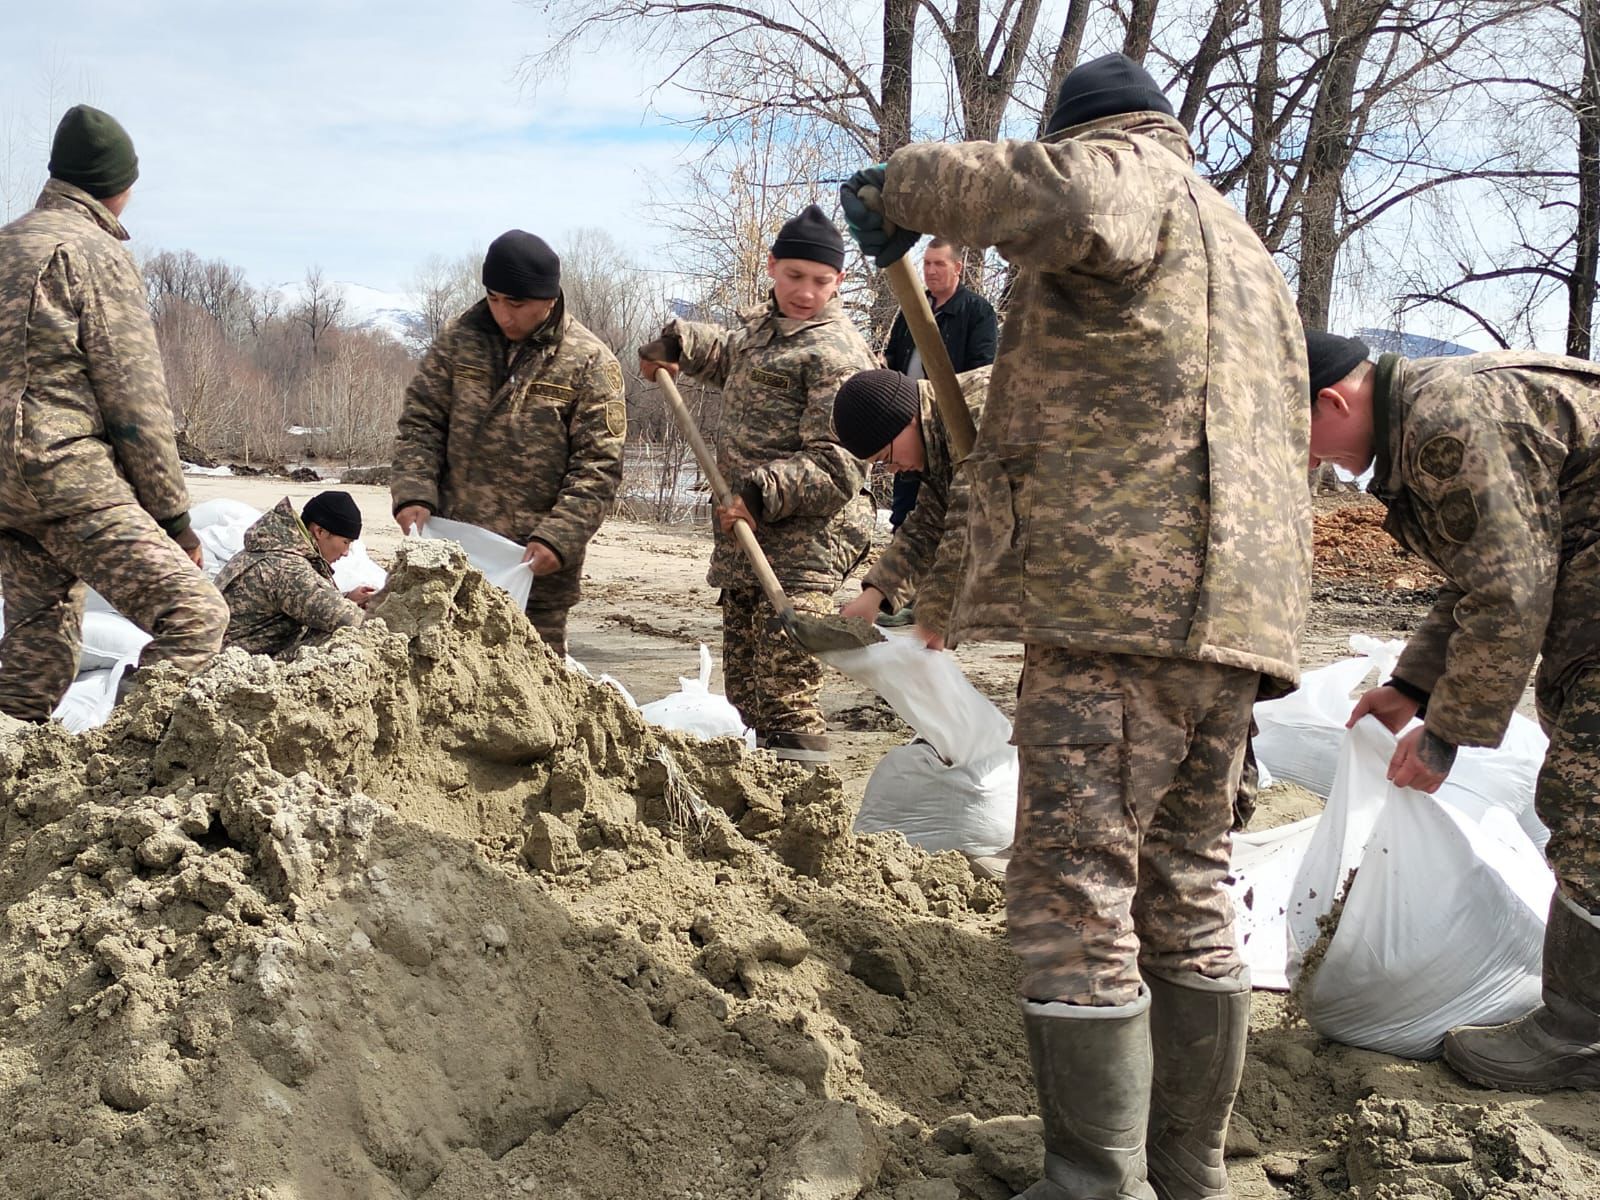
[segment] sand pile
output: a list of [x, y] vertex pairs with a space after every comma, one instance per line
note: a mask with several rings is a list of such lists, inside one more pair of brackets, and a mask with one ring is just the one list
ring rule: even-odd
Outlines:
[[[101, 731], [76, 737], [52, 727], [0, 731], [0, 1197], [184, 1200], [483, 1200], [530, 1195], [546, 1200], [1006, 1200], [1038, 1170], [1039, 1146], [1025, 1061], [999, 893], [956, 855], [926, 856], [894, 836], [851, 836], [851, 807], [836, 780], [745, 753], [735, 741], [699, 744], [649, 729], [615, 692], [565, 671], [506, 600], [444, 542], [407, 545], [371, 621], [284, 666], [229, 651], [195, 681], [154, 673]], [[1595, 1175], [1515, 1109], [1385, 1108], [1394, 1061], [1326, 1045], [1304, 1030], [1276, 1030], [1257, 1039], [1232, 1148], [1241, 1200], [1262, 1196], [1584, 1196]], [[1481, 1190], [1489, 1171], [1526, 1191]]]
[[1319, 505], [1314, 522], [1314, 574], [1319, 582], [1345, 580], [1389, 589], [1412, 590], [1436, 587], [1441, 579], [1424, 561], [1406, 551], [1384, 530], [1385, 508], [1376, 499], [1354, 498], [1333, 504]]

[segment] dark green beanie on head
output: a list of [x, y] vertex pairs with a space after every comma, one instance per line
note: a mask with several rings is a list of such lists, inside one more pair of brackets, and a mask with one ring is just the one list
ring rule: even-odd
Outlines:
[[87, 105], [77, 105], [67, 111], [61, 120], [54, 136], [48, 168], [52, 177], [80, 188], [94, 198], [104, 200], [126, 191], [138, 178], [138, 162], [131, 139], [120, 123], [107, 113]]

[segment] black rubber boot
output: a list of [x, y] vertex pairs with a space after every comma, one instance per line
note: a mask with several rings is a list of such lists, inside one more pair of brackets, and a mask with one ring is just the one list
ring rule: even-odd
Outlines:
[[1231, 1111], [1242, 1077], [1250, 1015], [1249, 974], [1230, 980], [1209, 979], [1192, 973], [1181, 976], [1159, 975], [1144, 967], [1143, 973], [1151, 995], [1151, 1031], [1154, 1066], [1147, 1154], [1150, 1181], [1159, 1200], [1215, 1200], [1231, 1196], [1223, 1155]]
[[774, 732], [758, 736], [757, 746], [768, 748], [777, 758], [813, 766], [825, 765], [830, 761], [829, 735], [786, 732]]
[[1152, 1062], [1149, 1019], [1150, 997], [1146, 994], [1133, 1004], [1112, 1008], [1024, 1002], [1024, 1018], [1044, 1128], [1045, 1160], [1044, 1177], [1021, 1194], [1016, 1200], [1156, 1200], [1146, 1179], [1145, 1134], [1149, 1113]]
[[1452, 1069], [1476, 1084], [1501, 1090], [1540, 1092], [1567, 1088], [1600, 1089], [1600, 924], [1600, 917], [1589, 916], [1558, 892], [1552, 901], [1544, 942], [1543, 1005], [1523, 1018], [1497, 1026], [1462, 1027], [1445, 1034], [1443, 1056]]

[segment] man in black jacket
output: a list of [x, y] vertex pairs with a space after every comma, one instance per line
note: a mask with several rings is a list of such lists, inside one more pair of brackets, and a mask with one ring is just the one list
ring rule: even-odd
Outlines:
[[[992, 364], [996, 356], [999, 320], [988, 301], [962, 284], [963, 250], [944, 239], [933, 238], [926, 249], [923, 262], [923, 277], [938, 327], [956, 374]], [[885, 350], [886, 366], [917, 379], [926, 377], [903, 313], [896, 315]], [[916, 503], [920, 477], [911, 471], [896, 474], [891, 519], [891, 526], [897, 530]]]

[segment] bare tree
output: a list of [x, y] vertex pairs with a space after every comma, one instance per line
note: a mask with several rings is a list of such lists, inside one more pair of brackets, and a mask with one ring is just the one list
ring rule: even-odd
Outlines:
[[324, 334], [342, 318], [345, 308], [345, 299], [337, 285], [326, 282], [320, 266], [314, 266], [307, 271], [302, 286], [299, 301], [291, 311], [290, 318], [305, 330], [309, 341], [313, 363], [318, 359], [320, 342]]
[[410, 339], [416, 349], [423, 350], [431, 344], [445, 325], [481, 298], [483, 291], [480, 279], [481, 253], [473, 252], [451, 258], [432, 254], [418, 267], [410, 285], [410, 296], [416, 321], [415, 330]]

